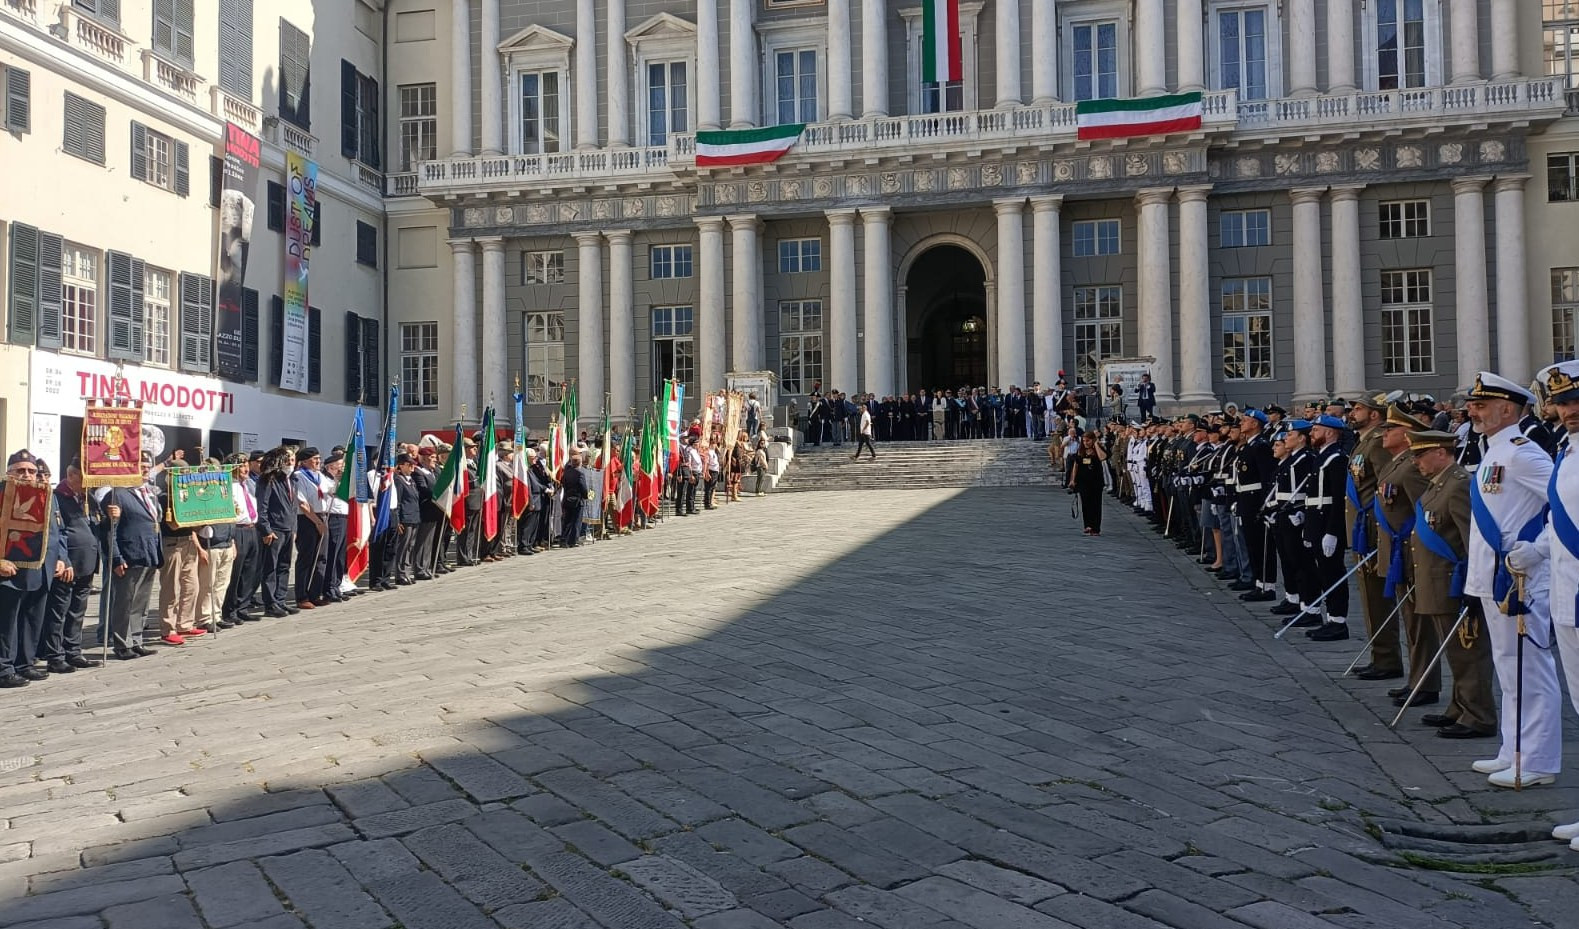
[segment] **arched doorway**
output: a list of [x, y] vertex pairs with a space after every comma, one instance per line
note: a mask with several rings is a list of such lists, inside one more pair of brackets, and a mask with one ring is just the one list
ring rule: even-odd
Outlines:
[[956, 389], [963, 386], [986, 386], [989, 380], [988, 353], [989, 339], [986, 271], [977, 256], [959, 244], [940, 244], [923, 250], [911, 263], [905, 281], [906, 328], [908, 339], [908, 390]]

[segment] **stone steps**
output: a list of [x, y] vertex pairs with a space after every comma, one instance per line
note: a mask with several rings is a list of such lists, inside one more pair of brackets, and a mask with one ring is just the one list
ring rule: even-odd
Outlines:
[[886, 443], [878, 446], [878, 459], [853, 461], [854, 445], [801, 448], [775, 486], [775, 492], [797, 492], [831, 490], [932, 489], [972, 487], [1051, 486], [1059, 480], [1047, 462], [1045, 444], [1025, 439]]

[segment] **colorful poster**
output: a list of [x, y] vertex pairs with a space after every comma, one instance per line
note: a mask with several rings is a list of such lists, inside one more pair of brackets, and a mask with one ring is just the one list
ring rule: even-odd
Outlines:
[[80, 460], [84, 484], [88, 487], [111, 486], [136, 487], [143, 482], [140, 464], [140, 453], [142, 449], [142, 409], [133, 406], [121, 407], [90, 403], [85, 407]]
[[253, 193], [258, 187], [261, 144], [258, 137], [233, 124], [227, 123], [222, 188], [219, 205], [220, 247], [218, 262], [218, 306], [215, 331], [216, 372], [220, 378], [240, 381], [243, 376], [243, 343], [242, 295], [254, 213]]
[[0, 544], [4, 544], [0, 556], [21, 568], [36, 568], [42, 566], [48, 547], [52, 487], [44, 482], [27, 482], [19, 480], [5, 480], [3, 497], [0, 501]]
[[224, 467], [195, 467], [191, 468], [168, 468], [169, 490], [168, 499], [172, 522], [183, 528], [232, 521], [236, 518], [235, 504], [231, 486], [231, 469]]
[[286, 244], [286, 264], [283, 291], [284, 310], [280, 381], [281, 388], [306, 394], [308, 386], [308, 282], [313, 220], [315, 214], [317, 165], [294, 152], [286, 152], [287, 191]]

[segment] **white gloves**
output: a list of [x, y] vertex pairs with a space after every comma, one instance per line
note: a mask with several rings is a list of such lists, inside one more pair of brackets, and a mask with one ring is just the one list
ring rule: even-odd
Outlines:
[[1517, 541], [1509, 550], [1506, 556], [1506, 562], [1509, 569], [1516, 574], [1527, 575], [1533, 572], [1543, 560], [1539, 550], [1533, 543], [1525, 541]]
[[1338, 540], [1336, 536], [1331, 534], [1323, 535], [1321, 544], [1323, 556], [1329, 558], [1333, 556], [1337, 549]]
[[1290, 514], [1289, 519], [1290, 524], [1296, 527], [1302, 526], [1305, 520], [1304, 511], [1296, 510]]

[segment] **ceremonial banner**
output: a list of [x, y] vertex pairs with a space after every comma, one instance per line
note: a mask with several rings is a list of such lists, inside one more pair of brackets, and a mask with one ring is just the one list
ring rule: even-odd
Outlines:
[[354, 583], [369, 567], [372, 521], [368, 501], [371, 495], [371, 488], [368, 479], [368, 461], [364, 429], [364, 414], [360, 405], [355, 411], [352, 429], [347, 445], [348, 455], [335, 495], [348, 505], [347, 536], [347, 578]]
[[601, 524], [603, 517], [604, 495], [595, 491], [595, 489], [604, 486], [605, 474], [604, 469], [595, 469], [582, 467], [582, 471], [586, 479], [590, 497], [584, 505], [582, 511], [582, 523]]
[[0, 538], [3, 542], [3, 557], [21, 569], [42, 567], [48, 549], [50, 522], [51, 488], [47, 482], [27, 482], [9, 478], [5, 483], [3, 499], [0, 503]]
[[218, 266], [218, 304], [215, 328], [215, 350], [216, 372], [220, 378], [239, 381], [243, 376], [243, 344], [242, 295], [254, 213], [253, 193], [258, 187], [261, 145], [259, 138], [233, 124], [227, 123], [222, 188], [219, 205], [220, 247]]
[[214, 467], [166, 468], [169, 481], [168, 501], [171, 521], [178, 527], [185, 528], [234, 521], [237, 515], [232, 490], [232, 468], [224, 466]]
[[1203, 119], [1203, 95], [1199, 90], [1178, 94], [1129, 99], [1107, 99], [1079, 101], [1076, 106], [1077, 137], [1080, 141], [1156, 135], [1191, 131], [1201, 128]]
[[140, 461], [142, 430], [142, 409], [134, 406], [122, 407], [102, 405], [90, 402], [84, 412], [80, 461], [84, 484], [88, 487], [112, 486], [135, 487], [143, 483]]
[[289, 150], [286, 154], [287, 177], [286, 262], [283, 296], [284, 310], [280, 381], [280, 388], [306, 394], [308, 387], [308, 282], [313, 220], [316, 204], [317, 165]]
[[499, 488], [497, 461], [497, 442], [494, 409], [490, 406], [485, 409], [482, 420], [478, 459], [478, 478], [484, 492], [481, 525], [483, 538], [490, 541], [498, 534], [499, 528], [498, 498]]
[[512, 461], [511, 512], [513, 518], [519, 519], [530, 505], [529, 474], [528, 456], [526, 452], [526, 428], [524, 422], [524, 398], [522, 393], [516, 392], [513, 397], [515, 408], [515, 433], [514, 444], [515, 452]]
[[724, 425], [724, 439], [726, 448], [732, 449], [737, 442], [737, 435], [742, 427], [745, 402], [745, 396], [738, 392], [731, 391], [726, 394]]

